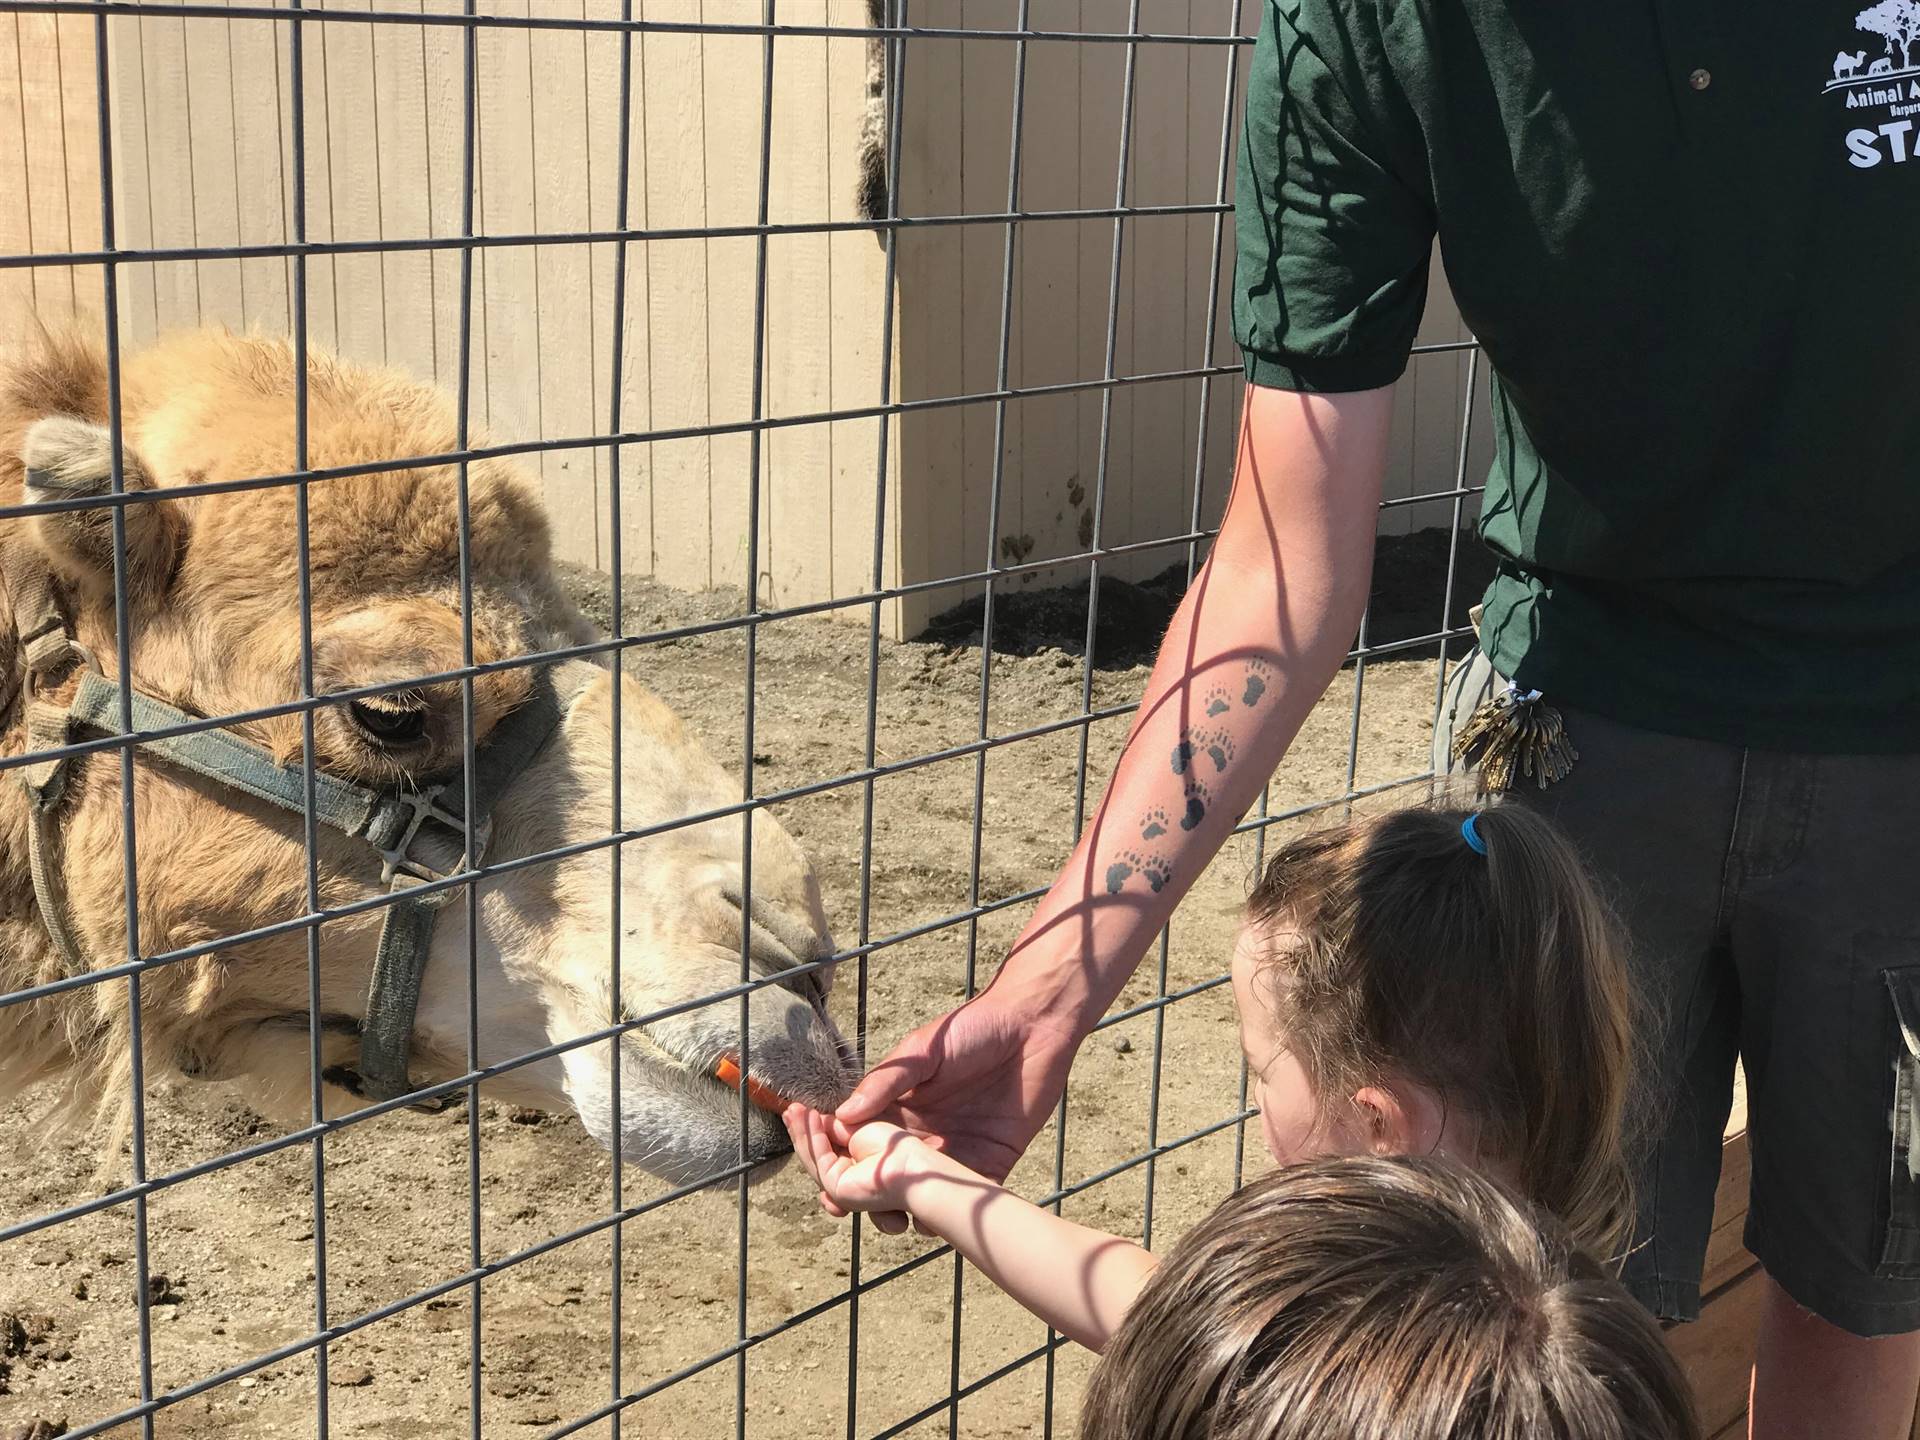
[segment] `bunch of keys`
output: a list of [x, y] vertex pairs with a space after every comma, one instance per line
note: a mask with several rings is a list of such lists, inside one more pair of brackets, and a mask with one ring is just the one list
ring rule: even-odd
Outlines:
[[1509, 682], [1505, 690], [1481, 705], [1454, 739], [1452, 750], [1455, 761], [1476, 769], [1481, 793], [1512, 790], [1519, 780], [1531, 778], [1542, 789], [1566, 776], [1579, 756], [1566, 732], [1561, 715], [1552, 707], [1543, 703], [1541, 693]]

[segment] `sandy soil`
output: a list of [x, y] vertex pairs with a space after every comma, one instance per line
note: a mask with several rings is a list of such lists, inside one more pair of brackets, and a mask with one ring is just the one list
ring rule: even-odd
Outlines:
[[[734, 1433], [737, 1392], [753, 1437], [841, 1436], [877, 1434], [942, 1401], [954, 1361], [964, 1386], [1041, 1345], [1041, 1326], [944, 1257], [861, 1294], [850, 1343], [851, 1230], [824, 1217], [791, 1167], [748, 1192], [745, 1315], [737, 1306], [740, 1210], [733, 1192], [681, 1199], [625, 1225], [620, 1316], [622, 1386], [640, 1389], [816, 1305], [824, 1313], [746, 1351], [743, 1374], [732, 1355], [628, 1410], [622, 1434], [700, 1440]], [[150, 1202], [153, 1381], [160, 1391], [186, 1386], [312, 1333], [316, 1312], [312, 1151], [301, 1147], [163, 1189]], [[132, 1213], [124, 1207], [43, 1231], [0, 1249], [0, 1436], [56, 1434], [133, 1404], [138, 1394]], [[467, 1123], [453, 1117], [391, 1116], [331, 1138], [325, 1152], [326, 1315], [340, 1324], [465, 1271], [468, 1261]], [[605, 1231], [491, 1274], [479, 1289], [481, 1435], [536, 1436], [590, 1412], [612, 1395], [612, 1251]], [[1094, 1037], [1074, 1071], [1063, 1166], [1070, 1182], [1233, 1114], [1239, 1069], [1229, 994], [1216, 988], [1124, 1024]], [[472, 1289], [462, 1289], [363, 1328], [330, 1346], [329, 1434], [439, 1440], [470, 1435]], [[764, 792], [858, 768], [865, 743], [866, 629], [817, 619], [769, 625], [760, 632], [754, 770]], [[572, 1120], [482, 1106], [481, 1251], [494, 1264], [607, 1213], [614, 1203], [609, 1162]], [[974, 759], [927, 764], [875, 784], [871, 933], [884, 937], [967, 905]], [[1067, 848], [1073, 821], [1079, 734], [1071, 729], [991, 752], [986, 765], [981, 893], [990, 900], [1045, 883]], [[957, 621], [945, 641], [881, 647], [878, 755], [898, 761], [977, 737], [980, 651]], [[954, 925], [876, 953], [867, 976], [873, 1052], [962, 997], [971, 955], [984, 982], [1027, 910], [1019, 905], [969, 928]], [[1138, 1236], [1150, 1210], [1154, 1241], [1169, 1241], [1233, 1186], [1239, 1140], [1233, 1126], [1069, 1200], [1073, 1217]], [[316, 1434], [316, 1363], [302, 1353], [161, 1411], [155, 1434], [199, 1439]], [[743, 639], [738, 633], [639, 648], [629, 661], [736, 769], [742, 757]], [[44, 1137], [43, 1103], [31, 1096], [0, 1114], [0, 1225], [98, 1194], [94, 1155], [85, 1144]], [[1432, 655], [1368, 666], [1355, 779], [1364, 786], [1422, 772], [1436, 687]], [[997, 735], [1077, 714], [1083, 673], [1070, 639], [1009, 623], [1009, 654], [992, 663], [990, 729]], [[148, 1166], [154, 1175], [228, 1152], [274, 1133], [237, 1094], [196, 1088], [150, 1094]], [[1221, 974], [1256, 853], [1246, 838], [1224, 852], [1179, 913], [1165, 958], [1165, 984], [1175, 991]], [[855, 935], [861, 880], [861, 789], [853, 785], [780, 807], [781, 817], [817, 857], [839, 935]], [[1272, 787], [1276, 810], [1344, 791], [1355, 676], [1349, 669], [1311, 720]], [[1049, 1368], [1033, 1363], [961, 1401], [958, 1433], [986, 1437], [1043, 1435]], [[629, 633], [735, 612], [738, 596], [678, 594], [635, 580], [626, 587]], [[1142, 648], [1104, 647], [1092, 692], [1096, 708], [1137, 699]], [[929, 1241], [866, 1234], [856, 1263], [865, 1282], [926, 1252]], [[1053, 1379], [1054, 1433], [1070, 1434], [1088, 1357], [1063, 1349]], [[1121, 718], [1091, 727], [1088, 785], [1103, 781], [1125, 729]], [[1056, 1145], [1049, 1128], [1013, 1178], [1030, 1194], [1049, 1189]], [[851, 1032], [859, 977], [843, 968], [834, 1007]], [[582, 577], [583, 601], [606, 619], [606, 582]], [[1159, 980], [1150, 958], [1126, 999], [1148, 998]], [[625, 1204], [659, 1193], [655, 1181], [629, 1176]], [[908, 1433], [947, 1434], [945, 1408]], [[1402, 633], [1434, 629], [1437, 612]]]

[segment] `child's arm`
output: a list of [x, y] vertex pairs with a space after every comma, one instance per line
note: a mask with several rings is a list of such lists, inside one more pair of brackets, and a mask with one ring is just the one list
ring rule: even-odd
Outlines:
[[1096, 1352], [1104, 1348], [1157, 1263], [1151, 1253], [1123, 1239], [1067, 1221], [1024, 1200], [946, 1156], [899, 1127], [875, 1122], [854, 1132], [846, 1152], [835, 1148], [826, 1116], [795, 1105], [785, 1114], [798, 1156], [829, 1198], [842, 1210], [906, 1210], [926, 1229], [948, 1242], [999, 1287], [1055, 1329]]

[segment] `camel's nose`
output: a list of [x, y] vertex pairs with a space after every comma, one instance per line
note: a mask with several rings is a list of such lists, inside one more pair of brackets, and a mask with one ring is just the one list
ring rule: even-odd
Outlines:
[[762, 1161], [777, 1159], [792, 1153], [792, 1143], [785, 1126], [777, 1123], [771, 1128], [771, 1132], [759, 1137], [753, 1148], [756, 1159]]

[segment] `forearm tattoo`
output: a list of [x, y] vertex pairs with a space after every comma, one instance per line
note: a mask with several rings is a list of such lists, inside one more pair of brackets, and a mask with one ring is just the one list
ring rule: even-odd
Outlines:
[[[1203, 822], [1215, 797], [1202, 775], [1222, 776], [1237, 754], [1237, 743], [1225, 730], [1209, 727], [1182, 730], [1168, 758], [1172, 772], [1184, 779], [1182, 813], [1176, 818], [1163, 806], [1152, 806], [1137, 821], [1142, 848], [1123, 850], [1104, 872], [1108, 894], [1117, 894], [1136, 876], [1155, 894], [1172, 879], [1172, 865], [1165, 853], [1151, 843], [1168, 835], [1174, 823], [1189, 833]], [[1266, 698], [1273, 672], [1267, 661], [1250, 661], [1237, 690], [1238, 706], [1252, 709]], [[1203, 696], [1203, 711], [1210, 719], [1235, 709], [1236, 691], [1233, 686], [1214, 686]]]

